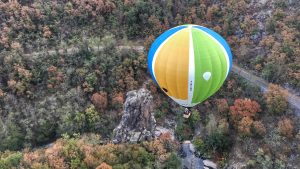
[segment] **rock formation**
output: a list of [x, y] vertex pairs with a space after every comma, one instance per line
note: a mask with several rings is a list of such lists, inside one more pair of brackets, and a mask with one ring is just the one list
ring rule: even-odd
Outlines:
[[144, 89], [139, 89], [141, 90], [136, 90], [128, 92], [126, 96], [126, 100], [124, 106], [123, 115], [121, 121], [118, 126], [114, 130], [114, 135], [113, 142], [116, 143], [126, 142], [135, 143], [140, 141], [149, 140], [153, 139], [155, 135], [155, 131], [156, 123], [153, 112], [153, 101], [152, 103], [153, 98], [148, 90]]

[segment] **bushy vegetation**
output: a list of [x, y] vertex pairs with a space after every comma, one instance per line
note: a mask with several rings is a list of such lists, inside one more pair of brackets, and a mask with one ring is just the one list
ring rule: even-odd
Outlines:
[[56, 169], [71, 168], [83, 168], [90, 169], [98, 168], [102, 169], [109, 168], [132, 168], [136, 169], [151, 168], [155, 166], [161, 168], [179, 168], [180, 162], [177, 156], [174, 152], [176, 152], [178, 147], [176, 141], [172, 141], [169, 134], [165, 134], [159, 138], [150, 142], [146, 142], [139, 144], [117, 144], [119, 145], [112, 144], [100, 145], [94, 143], [99, 141], [97, 137], [77, 136], [72, 137], [65, 135], [63, 139], [60, 139], [55, 142], [49, 147], [44, 149], [32, 151], [27, 151], [23, 153], [17, 152], [8, 152], [0, 153], [0, 165], [1, 169], [20, 168], [52, 168]]
[[[1, 12], [0, 16], [3, 23], [0, 27], [1, 31], [0, 42], [0, 49], [6, 51], [24, 52], [38, 49], [42, 50], [49, 47], [53, 47], [71, 45], [77, 45], [83, 42], [90, 42], [97, 43], [107, 32], [111, 32], [119, 39], [147, 39], [154, 40], [154, 37], [171, 27], [180, 24], [189, 23], [198, 24], [212, 28], [223, 35], [228, 40], [237, 59], [241, 64], [256, 70], [269, 81], [283, 84], [287, 82], [296, 87], [299, 87], [299, 59], [296, 58], [299, 54], [299, 20], [296, 6], [300, 3], [296, 2], [283, 3], [279, 0], [267, 5], [254, 4], [249, 1], [244, 0], [237, 2], [233, 0], [218, 2], [204, 0], [202, 1], [180, 1], [176, 2], [168, 1], [136, 1], [128, 0], [124, 1], [118, 0], [95, 0], [87, 2], [82, 0], [73, 0], [66, 3], [58, 0], [52, 1], [28, 1], [24, 2], [12, 1], [1, 1], [0, 6]], [[271, 10], [271, 14], [259, 13], [263, 10], [268, 10], [273, 4], [276, 8]], [[293, 8], [287, 8], [287, 4]], [[257, 60], [258, 54], [261, 59]], [[257, 13], [261, 15], [254, 15]]]
[[11, 152], [7, 151], [5, 152], [0, 154], [0, 168], [3, 169], [9, 169], [18, 167], [20, 163], [22, 158], [23, 158], [23, 154], [20, 152]]
[[241, 137], [254, 135], [263, 136], [266, 132], [264, 125], [261, 121], [257, 120], [257, 113], [261, 111], [260, 105], [255, 101], [251, 101], [250, 99], [236, 99], [233, 106], [230, 106], [230, 117], [233, 122], [234, 125]]
[[201, 118], [200, 116], [200, 112], [196, 111], [192, 111], [190, 116], [188, 119], [184, 119], [182, 116], [182, 113], [177, 116], [177, 126], [175, 132], [175, 133], [177, 137], [180, 141], [187, 140], [191, 140], [193, 136], [195, 128], [200, 122]]
[[283, 89], [279, 86], [271, 84], [268, 89], [268, 90], [265, 94], [266, 102], [268, 110], [269, 113], [273, 115], [280, 115], [284, 114], [287, 109], [288, 104], [287, 102], [288, 96], [287, 91]]
[[213, 133], [206, 137], [205, 139], [197, 138], [194, 140], [195, 148], [199, 151], [202, 156], [211, 158], [213, 154], [214, 155], [215, 155], [219, 153], [221, 153], [219, 154], [228, 153], [232, 144], [232, 141], [229, 136], [223, 133], [219, 132], [213, 132]]
[[[0, 168], [15, 168], [19, 166], [26, 168], [94, 168], [102, 169], [117, 168], [178, 168], [180, 164], [175, 152], [177, 144], [167, 141], [162, 138], [146, 143], [130, 145], [99, 145], [99, 140], [92, 140], [93, 144], [84, 139], [67, 137], [59, 140], [51, 147], [44, 150], [17, 152], [10, 152], [5, 150], [18, 150], [24, 147], [32, 147], [46, 144], [66, 134], [99, 133], [103, 139], [109, 139], [113, 130], [120, 118], [126, 92], [145, 86], [150, 89], [155, 98], [155, 116], [159, 125], [164, 125], [169, 118], [176, 121], [175, 137], [180, 141], [193, 139], [197, 150], [206, 156], [221, 161], [227, 158], [239, 157], [231, 151], [231, 146], [236, 150], [240, 144], [245, 145], [241, 151], [246, 156], [254, 157], [249, 162], [249, 167], [258, 168], [285, 168], [288, 160], [293, 161], [292, 154], [299, 154], [300, 148], [295, 148], [299, 141], [294, 138], [299, 130], [298, 118], [293, 116], [287, 102], [288, 97], [287, 92], [277, 85], [270, 85], [266, 93], [231, 74], [222, 88], [211, 98], [193, 109], [190, 119], [182, 119], [182, 109], [175, 105], [163, 95], [154, 83], [148, 81], [146, 53], [156, 37], [167, 29], [180, 24], [199, 24], [210, 28], [221, 34], [230, 44], [235, 62], [272, 83], [292, 87], [298, 92], [300, 85], [300, 56], [299, 41], [300, 24], [298, 8], [300, 2], [277, 0], [261, 4], [246, 0], [211, 1], [207, 0], [196, 1], [110, 0], [72, 0], [67, 2], [56, 0], [7, 1], [0, 0], [0, 152]], [[145, 46], [145, 52], [137, 52], [131, 49], [119, 49], [118, 45], [133, 45]]]
[[[287, 106], [283, 113], [274, 114], [268, 110], [271, 108], [275, 109], [279, 104], [271, 105], [266, 96], [272, 98], [282, 96], [280, 92], [286, 92], [278, 89], [275, 85], [275, 91], [270, 87], [265, 94], [242, 79], [232, 75], [227, 81], [217, 94], [203, 104], [197, 107], [198, 111], [201, 112], [200, 124], [201, 128], [199, 135], [193, 137], [193, 142], [198, 153], [207, 158], [211, 158], [218, 162], [219, 166], [234, 165], [238, 162], [246, 165], [250, 168], [262, 168], [263, 165], [275, 167], [285, 166], [292, 157], [293, 151], [292, 144], [297, 142], [295, 138], [295, 126], [298, 130], [298, 125], [292, 118], [300, 119], [293, 114], [288, 114], [291, 111]], [[267, 157], [259, 157], [259, 159], [253, 159], [259, 147], [268, 152]], [[230, 149], [221, 149], [223, 148], [229, 145]], [[215, 138], [222, 140], [222, 142], [215, 141]], [[296, 165], [296, 161], [292, 160], [293, 165]]]
[[[19, 55], [13, 56], [22, 59], [17, 61], [23, 64], [13, 66], [7, 65], [1, 68], [1, 78], [3, 81], [8, 80], [4, 85], [0, 99], [1, 108], [1, 124], [5, 130], [0, 133], [1, 138], [0, 143], [0, 150], [10, 149], [14, 150], [23, 147], [23, 145], [37, 145], [46, 143], [52, 139], [59, 136], [64, 133], [70, 134], [88, 132], [99, 132], [105, 137], [109, 137], [119, 118], [120, 107], [123, 103], [123, 93], [132, 89], [136, 89], [138, 85], [143, 83], [141, 76], [146, 73], [145, 56], [133, 51], [119, 51], [114, 48], [115, 42], [111, 35], [104, 38], [103, 42], [107, 45], [102, 51], [96, 52], [86, 51], [85, 48], [80, 48], [80, 52], [69, 55], [65, 54], [61, 55], [57, 54], [51, 55], [42, 55], [35, 59], [23, 57]], [[2, 60], [8, 57], [3, 55]]]
[[265, 152], [262, 148], [259, 148], [257, 152], [255, 154], [256, 158], [253, 160], [249, 160], [247, 164], [247, 167], [250, 168], [258, 168], [258, 167], [263, 169], [274, 168], [279, 169], [283, 169], [287, 167], [287, 164], [281, 159], [272, 159], [272, 157], [269, 153]]

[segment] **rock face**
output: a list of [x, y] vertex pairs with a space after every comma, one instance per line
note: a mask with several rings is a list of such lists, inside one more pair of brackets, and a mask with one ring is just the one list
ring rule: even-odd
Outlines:
[[126, 96], [126, 100], [124, 106], [123, 115], [121, 121], [118, 126], [114, 130], [114, 135], [113, 142], [116, 143], [126, 142], [135, 143], [140, 141], [149, 140], [153, 139], [155, 135], [155, 131], [156, 123], [153, 112], [153, 101], [152, 103], [153, 98], [148, 90], [144, 89], [139, 89], [141, 90], [136, 90], [128, 92]]
[[155, 138], [157, 138], [163, 134], [169, 133], [171, 137], [171, 140], [175, 140], [174, 131], [173, 129], [165, 128], [161, 126], [156, 126], [155, 133]]
[[204, 160], [195, 155], [195, 151], [196, 151], [194, 146], [191, 142], [191, 141], [186, 140], [188, 141], [184, 141], [181, 146], [181, 153], [180, 153], [182, 157], [182, 168], [187, 169], [218, 169], [217, 164], [211, 161], [206, 159]]
[[182, 162], [182, 168], [187, 169], [203, 169], [204, 167], [204, 163], [202, 159], [195, 156], [195, 149], [193, 144], [189, 141], [184, 141], [182, 144], [181, 150]]

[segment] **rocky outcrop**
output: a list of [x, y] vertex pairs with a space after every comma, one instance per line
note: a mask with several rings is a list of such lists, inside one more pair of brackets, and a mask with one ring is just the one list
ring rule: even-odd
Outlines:
[[180, 152], [182, 159], [182, 168], [187, 169], [218, 169], [217, 164], [211, 161], [206, 159], [204, 160], [195, 155], [195, 151], [196, 151], [194, 146], [192, 142], [187, 140], [188, 141], [184, 141], [181, 146], [181, 154]]
[[170, 134], [170, 138], [171, 140], [175, 140], [174, 131], [173, 129], [166, 128], [161, 126], [157, 126], [155, 130], [155, 138], [157, 138], [161, 136], [162, 134], [166, 134], [166, 133]]
[[148, 90], [144, 89], [139, 89], [141, 90], [136, 90], [128, 92], [126, 96], [126, 100], [124, 106], [123, 115], [121, 121], [118, 126], [114, 130], [114, 135], [113, 142], [116, 143], [126, 142], [135, 143], [140, 141], [149, 140], [153, 139], [155, 135], [155, 131], [156, 123], [153, 112], [153, 98]]
[[202, 169], [204, 168], [204, 164], [202, 159], [195, 156], [195, 149], [193, 144], [189, 141], [184, 141], [181, 146], [182, 165], [182, 168], [187, 169]]

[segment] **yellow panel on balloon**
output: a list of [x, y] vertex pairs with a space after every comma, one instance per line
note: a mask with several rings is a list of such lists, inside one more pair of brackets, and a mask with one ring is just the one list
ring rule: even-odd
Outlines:
[[177, 32], [171, 37], [166, 41], [158, 52], [155, 62], [154, 69], [156, 79], [160, 87], [165, 91], [167, 95], [171, 96], [177, 99], [186, 100], [188, 99], [188, 83], [189, 61], [189, 41], [190, 29], [184, 29]]

